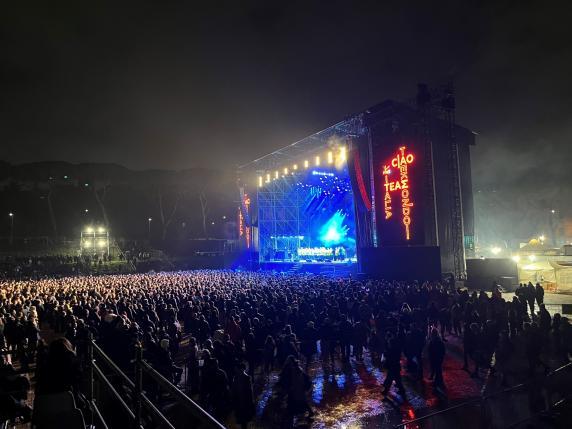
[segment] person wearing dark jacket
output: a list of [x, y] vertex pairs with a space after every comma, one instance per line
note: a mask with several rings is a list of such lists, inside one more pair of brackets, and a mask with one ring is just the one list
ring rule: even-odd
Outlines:
[[539, 307], [543, 304], [544, 300], [544, 289], [539, 282], [538, 284], [537, 282], [535, 289], [535, 295], [536, 301]]
[[72, 390], [73, 391], [77, 390], [81, 376], [80, 364], [78, 360], [71, 344], [66, 338], [58, 338], [50, 344], [46, 362], [42, 367], [41, 371], [37, 375], [36, 393], [41, 394], [58, 393]]
[[387, 373], [386, 378], [383, 384], [384, 388], [383, 394], [387, 396], [393, 382], [394, 382], [399, 391], [400, 395], [405, 399], [406, 394], [401, 377], [401, 365], [400, 361], [401, 357], [401, 349], [399, 346], [398, 341], [394, 338], [389, 339], [388, 349], [386, 355], [386, 361]]
[[532, 283], [529, 282], [526, 288], [526, 300], [528, 304], [529, 305], [531, 318], [534, 314], [535, 304], [536, 294], [536, 290]]
[[232, 391], [233, 401], [235, 412], [236, 422], [244, 429], [246, 429], [250, 420], [255, 416], [255, 404], [251, 376], [247, 374], [245, 365], [241, 363], [237, 368], [235, 376], [233, 380]]
[[431, 338], [429, 342], [428, 349], [428, 355], [431, 367], [432, 374], [434, 377], [434, 386], [436, 389], [444, 387], [443, 376], [443, 363], [446, 351], [445, 346], [437, 330], [432, 328], [431, 334]]

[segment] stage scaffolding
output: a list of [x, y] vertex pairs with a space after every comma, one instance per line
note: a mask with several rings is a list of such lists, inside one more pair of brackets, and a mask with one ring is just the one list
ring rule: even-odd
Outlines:
[[300, 190], [296, 185], [297, 175], [283, 177], [268, 184], [258, 190], [258, 215], [259, 237], [259, 249], [261, 257], [269, 260], [275, 258], [277, 252], [285, 252], [282, 259], [288, 258], [290, 254], [295, 254], [297, 248], [306, 246], [308, 234], [304, 227], [304, 223], [301, 224], [301, 199]]

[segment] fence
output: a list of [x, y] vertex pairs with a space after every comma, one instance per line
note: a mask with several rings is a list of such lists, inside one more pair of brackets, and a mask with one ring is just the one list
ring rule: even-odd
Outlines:
[[[97, 429], [106, 429], [110, 427], [116, 427], [140, 429], [153, 428], [165, 428], [174, 429], [181, 426], [198, 428], [223, 429], [222, 425], [207, 412], [142, 359], [142, 347], [137, 347], [133, 370], [133, 379], [127, 376], [91, 338], [88, 343], [87, 354], [87, 367], [88, 371], [87, 390], [87, 399], [91, 413], [91, 424]], [[170, 399], [169, 413], [149, 399], [150, 394], [160, 399], [166, 396]], [[146, 391], [143, 386], [154, 386]], [[112, 419], [114, 424], [109, 424]]]
[[569, 396], [572, 391], [572, 363], [568, 363], [539, 379], [535, 379], [509, 388], [429, 414], [425, 416], [396, 425], [393, 429], [433, 429], [459, 427], [466, 429], [478, 429], [489, 428], [493, 429], [508, 428], [517, 428], [527, 423], [540, 413], [549, 411], [557, 404]]

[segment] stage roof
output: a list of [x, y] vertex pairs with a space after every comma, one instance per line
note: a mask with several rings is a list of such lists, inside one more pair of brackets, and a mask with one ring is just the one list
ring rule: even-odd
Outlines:
[[308, 156], [325, 148], [333, 145], [340, 144], [346, 137], [364, 135], [366, 130], [363, 124], [363, 113], [350, 117], [327, 128], [278, 150], [263, 156], [239, 167], [239, 171], [264, 171], [271, 170], [279, 166], [300, 161], [301, 157]]
[[[385, 100], [357, 114], [351, 116], [329, 127], [282, 148], [243, 165], [238, 168], [239, 175], [243, 173], [248, 173], [269, 171], [294, 162], [299, 162], [302, 157], [310, 157], [328, 147], [345, 144], [345, 138], [352, 136], [360, 136], [367, 135], [369, 125], [376, 122], [381, 117], [395, 116], [398, 112], [408, 112], [415, 115], [417, 111], [413, 102], [397, 102], [393, 100]], [[469, 134], [474, 136], [475, 133], [466, 128], [456, 125], [456, 132], [458, 137]], [[443, 121], [442, 115], [438, 111], [432, 110], [432, 119], [438, 122]], [[474, 145], [474, 137], [467, 140]], [[457, 140], [465, 140], [461, 138]]]

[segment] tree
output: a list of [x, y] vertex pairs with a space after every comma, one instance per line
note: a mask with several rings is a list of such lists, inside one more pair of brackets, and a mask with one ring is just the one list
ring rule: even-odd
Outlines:
[[101, 210], [104, 221], [105, 226], [108, 231], [110, 225], [106, 207], [105, 202], [108, 191], [111, 186], [110, 180], [105, 180], [101, 182], [95, 181], [93, 184], [93, 190], [95, 198]]
[[162, 236], [161, 234], [162, 241], [165, 241], [168, 229], [178, 209], [180, 202], [184, 195], [184, 191], [176, 191], [174, 196], [174, 200], [172, 208], [167, 214], [165, 204], [165, 197], [164, 199], [165, 192], [161, 188], [157, 188], [157, 194], [159, 206], [159, 211], [162, 229]]
[[204, 237], [208, 239], [207, 224], [207, 219], [209, 211], [208, 201], [205, 189], [205, 187], [204, 187], [200, 190], [199, 194], [199, 198], [201, 206], [202, 222]]
[[48, 185], [49, 189], [46, 198], [49, 212], [52, 229], [55, 237], [59, 236], [58, 235], [57, 224], [54, 210], [53, 205], [52, 197], [54, 193], [53, 185], [49, 184]]

